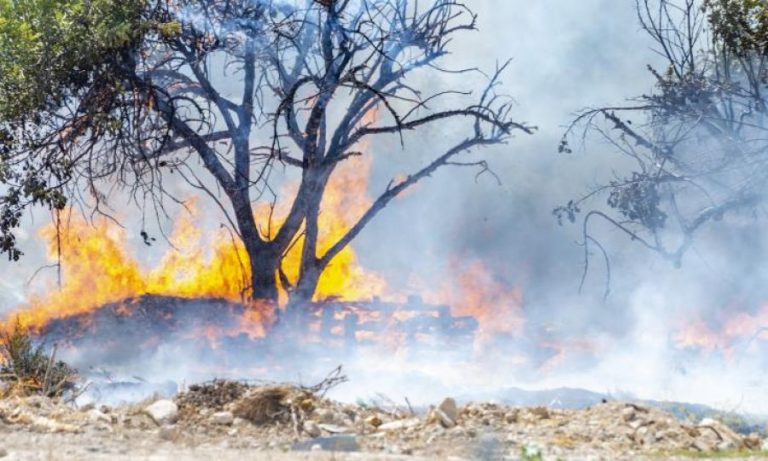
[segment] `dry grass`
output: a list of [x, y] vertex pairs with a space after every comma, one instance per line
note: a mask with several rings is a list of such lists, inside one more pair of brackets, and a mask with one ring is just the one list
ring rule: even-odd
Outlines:
[[42, 344], [36, 344], [29, 332], [17, 321], [13, 329], [9, 332], [0, 332], [0, 380], [9, 384], [4, 393], [18, 395], [42, 395], [48, 397], [59, 397], [68, 391], [75, 390], [78, 376], [77, 371], [61, 360], [56, 360], [55, 349], [49, 354]]
[[247, 420], [257, 425], [265, 424], [279, 420], [285, 421], [289, 419], [293, 410], [294, 405], [301, 400], [299, 394], [303, 393], [296, 388], [285, 385], [274, 385], [256, 388], [251, 391], [245, 396], [237, 402], [233, 412], [234, 415]]

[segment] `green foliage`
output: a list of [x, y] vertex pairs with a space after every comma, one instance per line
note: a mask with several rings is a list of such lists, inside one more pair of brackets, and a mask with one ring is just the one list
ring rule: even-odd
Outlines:
[[[23, 211], [29, 206], [38, 205], [57, 210], [63, 209], [67, 202], [64, 186], [72, 179], [74, 161], [64, 153], [63, 138], [89, 130], [100, 130], [109, 120], [107, 109], [120, 89], [121, 76], [132, 49], [136, 48], [145, 30], [142, 20], [143, 0], [0, 0], [0, 186], [5, 186], [0, 201], [0, 253], [6, 253], [11, 260], [18, 260], [22, 252], [17, 248], [14, 229], [18, 228]], [[67, 128], [56, 120], [68, 113], [71, 122]], [[59, 147], [59, 155], [49, 147], [57, 143]]]
[[137, 0], [0, 0], [0, 121], [17, 120], [51, 104], [55, 106], [66, 96], [68, 90], [86, 83], [90, 72], [102, 65], [110, 54], [131, 44], [140, 38], [140, 18], [142, 4]]
[[768, 52], [768, 4], [762, 0], [706, 0], [704, 7], [708, 15], [708, 20], [715, 35], [716, 42], [720, 42], [727, 50], [739, 56], [746, 56], [751, 53], [756, 53], [764, 55]]
[[35, 344], [28, 331], [17, 322], [11, 332], [4, 332], [0, 338], [0, 380], [11, 383], [14, 391], [26, 394], [40, 394], [49, 397], [57, 397], [68, 391], [72, 390], [76, 387], [77, 372], [64, 362], [55, 360], [55, 356], [47, 354], [42, 344]]
[[520, 451], [520, 457], [521, 461], [543, 461], [543, 454], [540, 448], [532, 445], [527, 445], [522, 447]]

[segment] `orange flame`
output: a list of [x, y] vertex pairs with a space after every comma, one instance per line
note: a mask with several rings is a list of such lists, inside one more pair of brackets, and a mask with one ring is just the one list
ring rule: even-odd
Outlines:
[[469, 264], [460, 264], [457, 260], [454, 264], [457, 280], [447, 280], [436, 290], [426, 290], [425, 300], [429, 302], [443, 304], [450, 306], [454, 315], [474, 317], [478, 322], [481, 341], [489, 340], [494, 336], [500, 334], [517, 334], [521, 333], [525, 325], [523, 313], [523, 291], [518, 287], [510, 288], [496, 278], [491, 270], [480, 261], [475, 261]]
[[[144, 271], [137, 260], [128, 253], [124, 244], [128, 236], [125, 229], [106, 219], [98, 219], [92, 224], [73, 214], [61, 231], [61, 261], [63, 284], [60, 290], [49, 284], [42, 296], [32, 296], [27, 306], [8, 317], [18, 319], [22, 325], [33, 328], [43, 327], [49, 320], [88, 312], [102, 305], [149, 293], [187, 298], [205, 297], [225, 299], [236, 302], [243, 301], [249, 284], [250, 271], [246, 252], [230, 231], [224, 228], [206, 237], [197, 224], [199, 214], [193, 200], [187, 202], [188, 213], [182, 213], [176, 221], [170, 239], [173, 247], [167, 251], [152, 270]], [[330, 181], [321, 205], [319, 250], [324, 251], [342, 237], [371, 203], [366, 191], [370, 161], [363, 156], [344, 161]], [[344, 300], [366, 299], [383, 294], [387, 284], [381, 276], [366, 271], [360, 266], [353, 248], [348, 246], [333, 259], [321, 276], [315, 299], [334, 297]], [[302, 244], [300, 240], [285, 257], [283, 269], [290, 280], [295, 281], [298, 276]], [[246, 323], [251, 333], [263, 334], [266, 309], [261, 306], [250, 313]], [[55, 262], [57, 242], [56, 228], [52, 223], [39, 232], [48, 244], [49, 257]], [[267, 208], [256, 209], [256, 218], [263, 218]], [[286, 302], [286, 295], [281, 293], [281, 302]]]
[[[63, 285], [60, 290], [51, 284], [46, 287], [45, 294], [31, 297], [28, 304], [8, 318], [17, 318], [23, 326], [39, 329], [51, 320], [89, 312], [101, 306], [148, 294], [189, 298], [219, 298], [241, 303], [245, 298], [250, 280], [248, 257], [242, 245], [230, 230], [223, 227], [214, 232], [203, 232], [195, 199], [186, 202], [189, 213], [183, 213], [176, 220], [169, 239], [172, 245], [152, 269], [146, 270], [126, 249], [127, 231], [111, 221], [103, 218], [90, 223], [74, 215], [61, 230], [61, 262]], [[522, 289], [509, 287], [496, 279], [491, 271], [481, 263], [461, 264], [457, 262], [443, 285], [436, 290], [424, 290], [426, 301], [451, 306], [453, 316], [473, 316], [479, 323], [479, 338], [486, 341], [497, 335], [520, 334], [524, 327]], [[320, 230], [318, 249], [321, 255], [341, 238], [357, 221], [373, 202], [367, 191], [367, 182], [371, 167], [371, 155], [350, 157], [338, 166], [324, 193], [318, 225]], [[360, 264], [353, 248], [349, 245], [333, 259], [321, 275], [314, 300], [333, 298], [343, 301], [362, 301], [387, 295], [387, 284], [382, 276], [365, 270]], [[259, 304], [246, 311], [237, 331], [223, 332], [209, 329], [198, 333], [213, 343], [219, 335], [246, 333], [252, 337], [263, 337], [276, 307]], [[258, 223], [269, 223], [268, 239], [287, 217], [290, 200], [283, 200], [272, 209], [268, 204], [261, 204], [253, 211]], [[292, 284], [298, 279], [303, 241], [300, 237], [284, 258], [282, 270]], [[57, 237], [55, 225], [48, 225], [39, 234], [47, 241], [50, 257], [55, 261]], [[294, 197], [298, 186], [285, 184], [281, 197]], [[372, 111], [363, 123], [372, 123], [377, 115]], [[280, 293], [280, 304], [285, 304], [287, 296], [284, 289]], [[368, 151], [370, 146], [363, 145], [361, 151]]]
[[715, 330], [702, 320], [695, 320], [674, 335], [673, 341], [677, 347], [684, 349], [693, 349], [707, 352], [722, 351], [727, 357], [731, 357], [737, 344], [755, 339], [768, 340], [768, 304], [761, 307], [756, 313], [752, 314], [741, 312], [732, 316], [725, 321], [719, 331]]
[[[321, 256], [346, 233], [366, 211], [372, 202], [367, 192], [367, 183], [371, 165], [370, 156], [349, 158], [339, 166], [331, 179], [323, 197], [318, 222], [319, 233], [318, 242], [318, 250]], [[377, 274], [364, 270], [360, 265], [356, 254], [351, 246], [346, 246], [329, 264], [321, 275], [315, 295], [315, 300], [335, 298], [345, 301], [369, 299], [384, 294], [387, 286], [384, 278]], [[301, 237], [285, 257], [282, 268], [290, 281], [294, 284], [299, 275], [303, 242]], [[261, 208], [260, 215], [268, 213], [267, 209]], [[279, 223], [283, 221], [283, 217], [278, 217], [274, 220]], [[283, 292], [280, 298], [284, 304], [286, 298]], [[287, 214], [286, 210], [280, 210], [282, 216]]]

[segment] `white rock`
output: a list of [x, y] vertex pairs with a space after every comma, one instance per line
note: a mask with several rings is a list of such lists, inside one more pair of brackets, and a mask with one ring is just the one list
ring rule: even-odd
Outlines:
[[111, 417], [96, 409], [92, 409], [87, 412], [88, 421], [93, 424], [101, 423], [105, 423], [109, 424], [113, 423]]
[[724, 448], [722, 449], [743, 448], [744, 445], [743, 438], [729, 427], [722, 422], [709, 418], [705, 418], [697, 425], [704, 431], [711, 430], [716, 436], [716, 441], [718, 445], [729, 446], [728, 448]]
[[456, 425], [456, 421], [448, 416], [447, 414], [438, 408], [433, 410], [434, 414], [440, 423], [443, 428], [450, 429]]
[[227, 411], [221, 411], [223, 412], [218, 412], [211, 414], [210, 419], [211, 423], [218, 425], [232, 425], [234, 421], [234, 416], [231, 412]]
[[417, 427], [422, 424], [420, 418], [410, 418], [408, 419], [398, 420], [386, 423], [380, 426], [377, 430], [384, 431], [394, 431], [401, 430], [409, 428]]
[[178, 407], [172, 400], [158, 400], [144, 409], [144, 412], [150, 416], [155, 422], [157, 424], [161, 426], [174, 423], [178, 416]]
[[349, 428], [333, 424], [318, 424], [317, 426], [322, 430], [332, 434], [342, 434], [350, 432]]

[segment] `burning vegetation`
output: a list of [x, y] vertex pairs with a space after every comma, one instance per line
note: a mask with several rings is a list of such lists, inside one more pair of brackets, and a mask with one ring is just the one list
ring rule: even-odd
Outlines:
[[[345, 360], [427, 378], [432, 384], [477, 383], [496, 376], [524, 375], [543, 380], [557, 372], [581, 372], [615, 350], [598, 326], [563, 328], [578, 312], [552, 320], [531, 306], [523, 262], [493, 264], [465, 253], [445, 254], [445, 273], [410, 274], [408, 288], [390, 282], [393, 274], [367, 268], [355, 240], [399, 200], [426, 188], [430, 178], [454, 167], [501, 181], [480, 152], [489, 147], [496, 154], [517, 135], [533, 135], [537, 128], [518, 120], [502, 81], [510, 62], [484, 72], [470, 64], [455, 69], [448, 60], [454, 43], [479, 27], [473, 6], [457, 0], [264, 1], [260, 0], [0, 0], [0, 252], [17, 262], [23, 255], [18, 239], [24, 213], [37, 207], [50, 211], [51, 223], [38, 229], [50, 262], [32, 275], [25, 300], [0, 320], [0, 423], [34, 432], [141, 437], [151, 433], [175, 445], [230, 442], [251, 449], [290, 451], [365, 451], [391, 454], [492, 459], [595, 456], [613, 460], [658, 455], [759, 454], [768, 444], [750, 421], [731, 425], [702, 415], [687, 419], [656, 402], [620, 403], [608, 395], [569, 407], [558, 399], [581, 392], [564, 388], [542, 406], [468, 402], [449, 397], [428, 406], [379, 396], [372, 402], [336, 402], [327, 393], [347, 380], [339, 368], [316, 386], [245, 380], [255, 377], [310, 374]], [[588, 282], [595, 250], [604, 258], [605, 288], [602, 306], [607, 306], [612, 284], [611, 254], [596, 233], [597, 221], [681, 267], [698, 234], [764, 206], [768, 71], [768, 5], [746, 0], [636, 0], [642, 29], [660, 48], [664, 69], [649, 66], [655, 89], [628, 105], [592, 108], [578, 114], [560, 143], [560, 153], [572, 153], [570, 139], [578, 128], [587, 142], [594, 133], [630, 161], [612, 178], [553, 211], [560, 223], [581, 217], [582, 287]], [[668, 337], [654, 342], [673, 362], [696, 356], [719, 357], [727, 363], [768, 344], [768, 307], [751, 305], [751, 309], [686, 316]], [[161, 391], [146, 402], [98, 406], [128, 388]], [[401, 233], [424, 217], [407, 215]], [[479, 236], [476, 221], [461, 224]], [[134, 209], [114, 205], [126, 198]], [[640, 341], [656, 331], [640, 331]]]
[[0, 391], [0, 398], [6, 398], [10, 395], [41, 395], [45, 397], [60, 397], [67, 393], [72, 393], [75, 389], [79, 380], [77, 371], [64, 362], [56, 359], [56, 351], [48, 353], [42, 344], [36, 344], [31, 335], [17, 322], [10, 332], [4, 332], [0, 338], [0, 382], [8, 383]]

